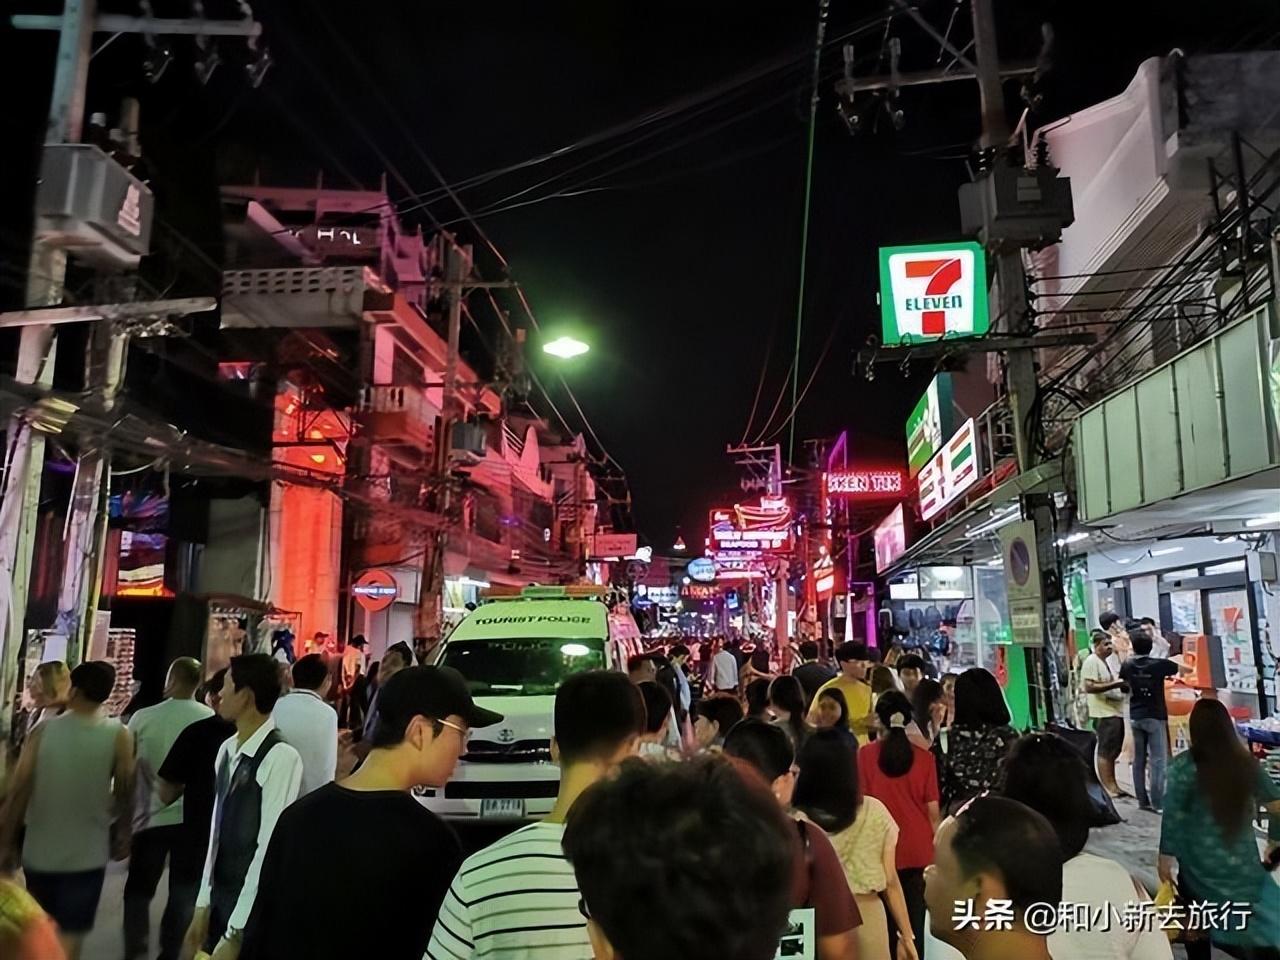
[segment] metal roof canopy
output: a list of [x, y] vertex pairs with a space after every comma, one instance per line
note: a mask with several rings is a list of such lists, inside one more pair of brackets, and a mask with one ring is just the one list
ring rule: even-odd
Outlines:
[[988, 560], [1000, 553], [994, 535], [971, 540], [965, 534], [970, 525], [984, 510], [993, 509], [1027, 494], [1052, 493], [1064, 490], [1062, 460], [1052, 460], [1041, 464], [1030, 470], [1007, 479], [929, 533], [926, 537], [914, 544], [880, 575], [889, 578], [912, 567], [927, 566], [953, 557], [955, 553], [965, 550], [973, 552], [976, 560]]

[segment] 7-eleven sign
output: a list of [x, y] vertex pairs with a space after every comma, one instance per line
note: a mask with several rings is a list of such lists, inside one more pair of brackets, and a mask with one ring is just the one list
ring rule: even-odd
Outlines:
[[979, 336], [988, 332], [990, 325], [988, 306], [985, 253], [981, 245], [972, 241], [946, 244], [880, 248], [880, 299], [882, 311], [882, 343], [889, 346], [953, 337]]
[[940, 512], [977, 481], [979, 477], [976, 442], [976, 428], [974, 419], [968, 419], [921, 470], [918, 476], [918, 493], [922, 520], [928, 520]]

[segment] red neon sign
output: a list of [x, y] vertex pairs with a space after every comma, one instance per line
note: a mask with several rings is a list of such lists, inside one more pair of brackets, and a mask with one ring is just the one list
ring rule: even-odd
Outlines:
[[830, 495], [856, 499], [888, 498], [903, 495], [906, 480], [903, 471], [896, 469], [856, 469], [827, 473], [826, 478], [827, 491]]

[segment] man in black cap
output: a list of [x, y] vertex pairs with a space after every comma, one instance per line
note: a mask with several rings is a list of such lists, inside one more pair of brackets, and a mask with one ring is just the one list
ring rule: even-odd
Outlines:
[[[461, 673], [446, 667], [409, 667], [398, 672], [380, 689], [378, 722], [365, 763], [349, 777], [316, 790], [286, 810], [274, 828], [258, 887], [271, 893], [258, 898], [244, 934], [241, 960], [282, 960], [298, 956], [318, 960], [377, 955], [380, 960], [422, 960], [440, 905], [463, 856], [454, 832], [409, 794], [414, 786], [442, 787], [451, 776], [472, 730], [498, 723], [503, 716], [474, 705]], [[353, 915], [352, 891], [357, 891], [361, 903], [378, 905], [376, 915]]]

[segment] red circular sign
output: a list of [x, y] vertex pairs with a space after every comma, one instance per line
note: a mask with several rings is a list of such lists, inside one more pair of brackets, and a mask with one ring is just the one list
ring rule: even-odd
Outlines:
[[398, 584], [390, 573], [382, 569], [372, 569], [360, 575], [351, 586], [356, 602], [368, 611], [373, 612], [384, 610], [394, 602], [398, 595]]

